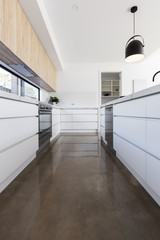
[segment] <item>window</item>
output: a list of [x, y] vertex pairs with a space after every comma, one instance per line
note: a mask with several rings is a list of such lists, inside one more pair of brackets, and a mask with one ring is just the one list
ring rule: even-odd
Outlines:
[[0, 90], [18, 95], [29, 97], [36, 100], [40, 100], [40, 89], [36, 86], [14, 73], [7, 69], [2, 66], [0, 66]]

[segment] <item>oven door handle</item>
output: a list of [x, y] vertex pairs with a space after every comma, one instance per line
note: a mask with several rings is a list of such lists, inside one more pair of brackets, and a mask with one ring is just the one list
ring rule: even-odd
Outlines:
[[53, 112], [49, 111], [39, 111], [39, 114], [47, 114], [45, 113], [51, 114]]

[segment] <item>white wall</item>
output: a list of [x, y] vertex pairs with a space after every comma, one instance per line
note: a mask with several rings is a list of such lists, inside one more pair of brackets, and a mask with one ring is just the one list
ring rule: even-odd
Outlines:
[[149, 87], [160, 83], [160, 74], [156, 78], [155, 83], [152, 82], [152, 78], [155, 72], [160, 71], [160, 50], [158, 50], [142, 62], [133, 64], [126, 63], [120, 64], [104, 64], [98, 63], [90, 64], [92, 63], [80, 64], [67, 64], [63, 72], [59, 71], [57, 75], [57, 93], [53, 93], [49, 95], [58, 96], [60, 100], [59, 106], [72, 107], [97, 107], [99, 104], [100, 98], [99, 94], [100, 90], [100, 72], [122, 72], [122, 77], [121, 81], [122, 81], [121, 95], [130, 95], [133, 91], [133, 80], [147, 80], [147, 87]]

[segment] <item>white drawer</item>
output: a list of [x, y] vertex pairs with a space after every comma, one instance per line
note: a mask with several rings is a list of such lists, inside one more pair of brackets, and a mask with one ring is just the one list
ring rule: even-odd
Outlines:
[[88, 115], [91, 114], [97, 114], [98, 113], [97, 109], [73, 109], [73, 114], [84, 114]]
[[0, 118], [14, 117], [23, 116], [37, 116], [38, 114], [38, 106], [33, 104], [26, 103], [18, 101], [16, 101], [5, 99], [0, 98]]
[[71, 116], [73, 115], [61, 115], [61, 122], [71, 122], [73, 117]]
[[83, 130], [88, 130], [86, 129], [91, 130], [96, 130], [97, 129], [97, 125], [99, 124], [92, 122], [86, 123], [82, 122], [80, 123], [76, 122], [78, 123], [74, 122], [73, 123], [73, 129], [77, 130], [75, 129], [80, 130], [80, 129]]
[[120, 159], [121, 160], [126, 162], [143, 180], [145, 180], [145, 152], [143, 151], [131, 144], [119, 137], [114, 134], [114, 149], [116, 150], [116, 154]]
[[116, 104], [113, 108], [113, 115], [126, 116], [130, 116], [145, 117], [145, 110], [146, 102], [145, 98], [141, 98], [143, 99], [132, 100], [132, 101], [125, 102], [118, 104]]
[[160, 196], [160, 160], [157, 159], [147, 154], [146, 157], [146, 181], [149, 186]]
[[1, 135], [0, 142], [0, 150], [1, 150], [8, 147], [33, 135], [37, 133], [38, 131], [38, 117], [30, 117], [26, 118], [20, 118], [4, 119], [0, 119], [0, 131]]
[[54, 139], [60, 132], [60, 124], [56, 124], [58, 125], [52, 126], [52, 139]]
[[138, 118], [122, 117], [114, 117], [114, 133], [118, 134], [119, 135], [127, 140], [132, 143], [138, 146], [143, 149], [145, 149], [145, 119]]
[[62, 109], [61, 111], [61, 115], [68, 114], [72, 114], [72, 111], [74, 110], [70, 109]]
[[0, 183], [1, 183], [8, 177], [19, 167], [34, 154], [35, 154], [38, 149], [38, 134], [27, 140], [11, 148], [4, 152], [0, 153]]
[[160, 159], [160, 119], [147, 119], [146, 122], [146, 149], [147, 151], [155, 156]]
[[94, 122], [98, 121], [98, 116], [96, 115], [73, 115], [73, 121], [85, 121], [89, 122], [92, 121], [96, 121]]
[[146, 117], [156, 118], [160, 118], [160, 109], [159, 105], [160, 101], [160, 94], [155, 95], [151, 96], [150, 96], [146, 98]]
[[73, 123], [61, 123], [61, 129], [63, 130], [67, 129], [65, 130], [72, 130], [73, 129], [72, 124]]

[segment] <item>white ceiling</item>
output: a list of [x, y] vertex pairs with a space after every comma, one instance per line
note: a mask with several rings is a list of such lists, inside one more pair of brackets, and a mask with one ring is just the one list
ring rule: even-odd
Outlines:
[[[142, 35], [145, 41], [145, 55], [148, 56], [160, 47], [160, 0], [78, 0], [18, 0], [35, 30], [48, 54], [55, 65], [57, 69], [63, 68], [63, 63], [96, 63], [100, 62], [107, 63], [124, 63], [124, 59], [125, 45], [128, 39], [132, 36], [133, 30], [133, 16], [130, 12], [130, 8], [136, 4], [139, 8], [136, 14], [136, 34]], [[72, 8], [73, 4], [78, 6], [78, 10], [74, 11]]]

